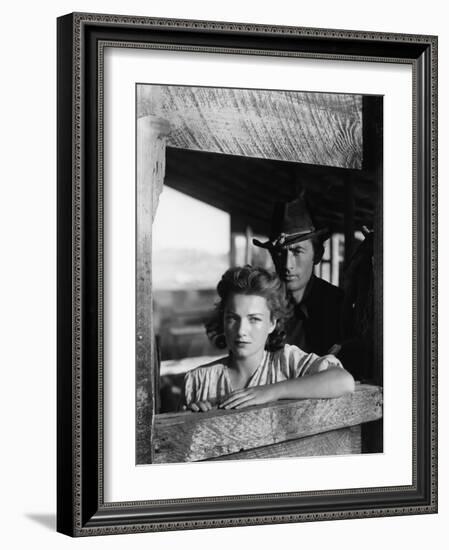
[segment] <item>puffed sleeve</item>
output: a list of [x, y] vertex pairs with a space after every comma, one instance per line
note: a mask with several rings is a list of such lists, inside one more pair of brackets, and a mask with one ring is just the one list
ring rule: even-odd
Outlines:
[[327, 355], [321, 357], [314, 353], [306, 353], [298, 347], [293, 345], [285, 345], [284, 350], [285, 358], [289, 366], [289, 378], [296, 378], [310, 374], [312, 374], [326, 370], [332, 366], [343, 368], [339, 360], [334, 355]]
[[342, 364], [333, 354], [329, 354], [324, 356], [318, 357], [311, 363], [307, 370], [306, 374], [313, 374], [327, 370], [334, 367], [340, 368], [344, 369]]
[[182, 395], [182, 405], [189, 405], [193, 402], [197, 402], [197, 378], [195, 375], [195, 371], [190, 371], [185, 374]]

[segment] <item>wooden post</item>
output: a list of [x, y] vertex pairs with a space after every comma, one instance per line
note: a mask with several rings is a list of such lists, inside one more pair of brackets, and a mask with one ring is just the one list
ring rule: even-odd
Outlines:
[[344, 224], [345, 250], [344, 257], [344, 265], [347, 266], [351, 257], [353, 251], [354, 241], [354, 183], [351, 176], [344, 184], [345, 201]]
[[248, 225], [246, 225], [245, 236], [246, 240], [245, 247], [245, 264], [252, 264], [252, 241], [253, 233], [251, 227]]
[[[363, 169], [371, 171], [374, 176], [374, 182], [377, 189], [374, 213], [374, 241], [373, 245], [374, 295], [373, 351], [372, 363], [369, 367], [366, 378], [376, 384], [383, 385], [383, 98], [367, 96], [363, 98], [363, 140], [364, 146]], [[364, 451], [369, 452], [374, 448], [379, 448], [383, 441], [383, 423], [378, 421], [365, 426], [363, 430]]]
[[137, 408], [136, 463], [152, 463], [152, 443], [155, 407], [155, 398], [157, 394], [158, 378], [152, 321], [152, 283], [151, 260], [152, 226], [165, 176], [165, 149], [169, 126], [166, 120], [149, 115], [137, 120], [137, 176], [136, 199], [136, 389]]
[[371, 155], [365, 161], [366, 168], [373, 170], [377, 194], [374, 213], [374, 256], [373, 260], [374, 278], [374, 317], [375, 321], [374, 328], [374, 371], [371, 379], [377, 384], [383, 385], [383, 314], [383, 260], [383, 134], [382, 130], [383, 110], [383, 101], [378, 98], [372, 98], [370, 102], [368, 98], [364, 98], [363, 108], [364, 116], [371, 121], [370, 126], [364, 130], [364, 139]]
[[337, 234], [333, 234], [330, 240], [330, 245], [331, 267], [331, 276], [332, 278], [331, 283], [339, 287], [340, 282], [339, 273], [339, 250], [340, 236]]

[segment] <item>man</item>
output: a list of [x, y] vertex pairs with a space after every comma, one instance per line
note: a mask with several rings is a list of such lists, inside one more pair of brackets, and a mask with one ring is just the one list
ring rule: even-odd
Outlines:
[[336, 353], [341, 340], [341, 318], [344, 294], [342, 290], [318, 277], [313, 274], [313, 267], [321, 261], [324, 251], [324, 242], [331, 236], [327, 228], [316, 229], [302, 196], [294, 200], [276, 204], [273, 213], [270, 240], [264, 243], [253, 239], [255, 245], [269, 250], [278, 274], [283, 281], [294, 305], [294, 314], [287, 324], [287, 343], [296, 345], [305, 351], [319, 354]]

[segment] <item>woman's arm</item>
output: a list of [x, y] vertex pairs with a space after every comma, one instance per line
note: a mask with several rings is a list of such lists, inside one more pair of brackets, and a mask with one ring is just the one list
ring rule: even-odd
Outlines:
[[275, 384], [276, 388], [277, 399], [323, 398], [335, 398], [354, 391], [355, 384], [352, 375], [342, 367], [334, 366], [330, 366], [324, 370], [319, 370], [306, 375], [299, 378], [291, 379]]
[[355, 384], [352, 375], [342, 367], [338, 366], [330, 366], [323, 370], [308, 374], [299, 378], [295, 378], [272, 384], [261, 386], [255, 386], [234, 392], [225, 398], [220, 405], [221, 408], [243, 408], [249, 406], [275, 401], [281, 399], [324, 398], [335, 398], [354, 391]]

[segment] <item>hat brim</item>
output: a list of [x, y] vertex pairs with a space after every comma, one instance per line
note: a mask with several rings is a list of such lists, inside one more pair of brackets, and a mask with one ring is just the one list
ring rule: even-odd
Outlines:
[[254, 245], [268, 250], [272, 249], [281, 248], [285, 248], [289, 246], [309, 239], [313, 237], [321, 237], [323, 241], [327, 240], [331, 234], [327, 227], [322, 229], [316, 230], [311, 232], [300, 235], [291, 235], [293, 236], [286, 235], [284, 240], [283, 240], [282, 244], [277, 244], [276, 241], [268, 241], [263, 243], [257, 239], [253, 239], [252, 241]]

